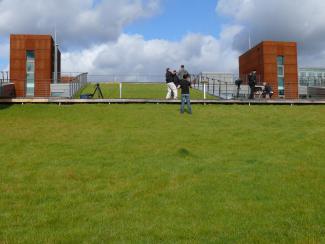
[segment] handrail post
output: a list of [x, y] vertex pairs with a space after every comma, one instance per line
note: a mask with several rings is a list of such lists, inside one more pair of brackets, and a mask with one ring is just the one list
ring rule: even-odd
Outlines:
[[120, 95], [120, 99], [122, 99], [122, 83], [121, 81], [119, 85]]
[[204, 93], [204, 100], [206, 100], [206, 85], [205, 81], [203, 85]]
[[226, 81], [226, 98], [228, 101], [228, 83]]

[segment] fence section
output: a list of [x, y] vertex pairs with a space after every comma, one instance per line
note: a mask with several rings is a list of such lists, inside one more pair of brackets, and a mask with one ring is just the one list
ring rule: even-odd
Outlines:
[[9, 97], [13, 95], [14, 95], [14, 88], [13, 84], [10, 83], [9, 76], [9, 72], [7, 71], [0, 71], [0, 97]]
[[299, 84], [302, 86], [310, 87], [308, 86], [315, 87], [325, 87], [325, 77], [314, 76], [310, 76], [306, 77], [300, 76], [299, 79]]
[[69, 98], [73, 98], [75, 95], [77, 93], [83, 88], [87, 85], [88, 81], [87, 77], [88, 73], [83, 73], [76, 76], [63, 76], [59, 79], [59, 83], [55, 84], [51, 84], [51, 96], [54, 97]]
[[214, 73], [201, 73], [196, 75], [192, 75], [191, 77], [194, 88], [195, 88], [201, 91], [205, 94], [204, 97], [206, 98], [207, 94], [214, 96], [227, 100], [239, 98], [248, 98], [250, 90], [248, 85], [242, 85], [239, 87], [237, 86], [235, 81], [238, 79], [238, 76], [232, 74]]
[[[44, 86], [36, 89], [46, 89], [46, 96], [65, 98], [73, 98], [88, 84], [94, 84], [99, 83], [110, 84], [110, 86], [106, 86], [107, 91], [104, 92], [108, 98], [133, 98], [164, 99], [166, 96], [165, 73], [157, 74], [104, 74], [70, 73], [60, 73], [58, 76], [58, 83], [54, 84], [52, 80], [40, 81], [35, 79], [35, 86]], [[248, 99], [250, 92], [247, 75], [239, 78], [244, 81], [239, 87], [236, 82], [240, 76], [229, 73], [214, 73], [204, 72], [197, 74], [191, 75], [191, 79], [193, 86], [197, 91], [196, 98], [205, 99], [218, 98], [226, 100], [237, 99]], [[325, 77], [312, 77], [299, 77], [299, 94], [301, 98], [325, 99], [325, 96], [322, 88], [325, 87]], [[0, 97], [10, 88], [9, 72], [0, 72]], [[256, 78], [257, 84], [256, 88], [257, 90], [256, 99], [261, 97], [263, 87], [261, 78], [257, 73]], [[89, 93], [94, 92], [94, 86], [89, 86], [85, 91]], [[135, 84], [144, 85], [136, 87]], [[27, 82], [25, 81], [14, 81], [17, 82]]]

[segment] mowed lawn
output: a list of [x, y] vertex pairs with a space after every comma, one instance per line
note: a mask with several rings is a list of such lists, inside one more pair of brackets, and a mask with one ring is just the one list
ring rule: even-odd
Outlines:
[[177, 105], [81, 105], [67, 106], [45, 105], [18, 105], [9, 107], [1, 105], [0, 113], [0, 243], [107, 243], [111, 242], [184, 243], [325, 243], [325, 106], [290, 107], [286, 106], [193, 106], [194, 114], [180, 116]]
[[[155, 84], [153, 83], [149, 84], [145, 83], [122, 83], [122, 98], [125, 99], [165, 99], [167, 94], [167, 85], [160, 83]], [[120, 87], [119, 83], [100, 83], [101, 90], [105, 99], [116, 99], [120, 98]], [[80, 94], [91, 94], [94, 92], [96, 85], [92, 83], [87, 85], [83, 90], [76, 95], [76, 98], [80, 98]], [[191, 89], [191, 99], [203, 99], [203, 92], [196, 89]], [[217, 99], [215, 96], [207, 95], [207, 99]], [[178, 99], [180, 99], [181, 90], [179, 89]], [[93, 97], [98, 99], [98, 93]]]

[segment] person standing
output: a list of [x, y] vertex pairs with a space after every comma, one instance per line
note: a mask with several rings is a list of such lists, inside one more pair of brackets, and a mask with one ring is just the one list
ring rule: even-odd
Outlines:
[[181, 97], [181, 104], [180, 113], [183, 114], [184, 112], [185, 103], [187, 103], [188, 113], [191, 114], [192, 114], [192, 110], [190, 102], [190, 93], [191, 83], [189, 80], [189, 75], [187, 74], [185, 74], [181, 80], [179, 82], [179, 87], [180, 87], [182, 92]]
[[243, 82], [240, 78], [235, 81], [235, 85], [237, 86], [237, 96], [236, 94], [237, 100], [239, 98], [240, 94], [240, 89], [241, 85]]
[[177, 75], [178, 75], [179, 80], [182, 80], [184, 76], [185, 75], [189, 75], [188, 71], [186, 70], [184, 65], [181, 65], [180, 70], [179, 70]]
[[250, 94], [249, 99], [252, 99], [253, 101], [254, 97], [256, 82], [256, 76], [254, 72], [253, 72], [249, 74], [248, 79], [248, 84], [250, 88]]
[[169, 68], [167, 68], [166, 71], [166, 77], [167, 91], [166, 100], [171, 99], [172, 95], [172, 93], [177, 94], [177, 88], [174, 83], [174, 80], [173, 75]]
[[176, 101], [178, 98], [178, 92], [177, 88], [179, 85], [179, 79], [177, 73], [177, 72], [175, 69], [172, 74], [173, 74], [173, 81], [176, 88], [176, 91], [173, 91], [173, 97]]

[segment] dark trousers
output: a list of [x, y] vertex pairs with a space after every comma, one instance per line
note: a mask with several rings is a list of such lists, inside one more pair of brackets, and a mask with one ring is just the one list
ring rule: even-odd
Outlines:
[[249, 99], [254, 99], [255, 87], [250, 87], [250, 94]]

